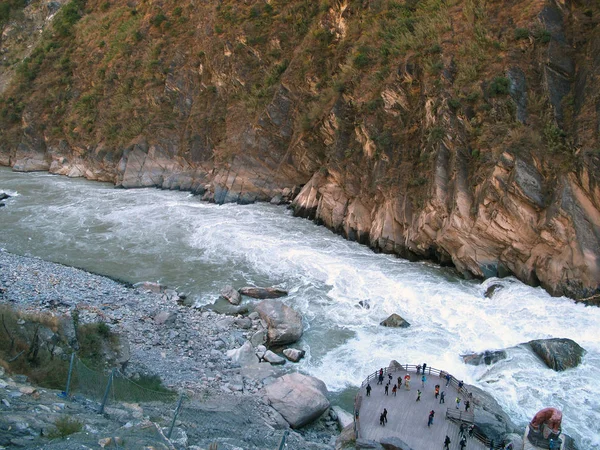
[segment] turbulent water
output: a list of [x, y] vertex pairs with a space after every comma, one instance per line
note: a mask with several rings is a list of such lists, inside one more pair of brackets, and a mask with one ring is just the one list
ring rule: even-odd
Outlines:
[[[198, 304], [212, 303], [224, 285], [275, 285], [291, 291], [285, 301], [303, 314], [306, 332], [299, 345], [309, 353], [298, 368], [325, 381], [329, 389], [341, 398], [373, 371], [395, 359], [403, 363], [423, 363], [443, 369], [491, 393], [518, 424], [523, 425], [540, 409], [552, 405], [564, 410], [563, 430], [575, 437], [581, 449], [600, 448], [600, 338], [600, 308], [583, 307], [566, 298], [553, 298], [540, 288], [529, 287], [512, 278], [482, 282], [461, 280], [450, 271], [427, 263], [412, 263], [387, 255], [375, 254], [364, 246], [349, 242], [306, 220], [292, 217], [286, 208], [263, 204], [245, 206], [208, 204], [187, 193], [151, 189], [121, 190], [112, 186], [44, 174], [20, 174], [1, 169], [0, 190], [14, 195], [0, 211], [0, 246], [14, 253], [35, 256], [134, 282], [148, 280], [157, 281], [187, 293]], [[560, 373], [552, 371], [523, 348], [510, 349], [508, 359], [486, 368], [463, 365], [460, 355], [469, 352], [511, 347], [528, 340], [553, 337], [571, 338], [588, 350], [580, 367]], [[406, 329], [386, 329], [378, 323], [392, 313], [398, 313], [413, 325]], [[484, 293], [491, 282], [504, 286], [490, 300]], [[358, 306], [359, 301], [368, 301], [370, 309]]]

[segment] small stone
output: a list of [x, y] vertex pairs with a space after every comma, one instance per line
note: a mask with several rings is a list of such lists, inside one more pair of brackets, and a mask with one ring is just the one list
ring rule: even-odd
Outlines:
[[305, 351], [303, 350], [296, 349], [292, 348], [288, 348], [288, 349], [283, 350], [283, 354], [285, 355], [287, 359], [293, 362], [297, 362], [305, 356]]
[[285, 364], [286, 360], [273, 352], [269, 350], [267, 350], [263, 356], [264, 360], [265, 360], [273, 365], [280, 365]]
[[391, 315], [386, 319], [379, 324], [386, 327], [402, 328], [406, 328], [410, 326], [410, 323], [408, 322], [403, 318], [397, 314], [395, 314], [395, 313]]

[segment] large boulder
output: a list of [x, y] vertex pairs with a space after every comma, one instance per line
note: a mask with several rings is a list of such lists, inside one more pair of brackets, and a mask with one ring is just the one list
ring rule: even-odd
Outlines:
[[507, 434], [519, 431], [516, 426], [492, 396], [480, 389], [474, 386], [468, 385], [467, 390], [474, 395], [474, 402], [477, 407], [477, 412], [475, 415], [475, 424], [479, 430], [489, 438], [499, 443]]
[[268, 287], [270, 288], [250, 287], [244, 287], [239, 289], [240, 294], [255, 298], [262, 299], [266, 299], [277, 298], [285, 296], [289, 293], [284, 290], [278, 288]]
[[412, 450], [412, 448], [407, 444], [399, 438], [391, 436], [381, 439], [380, 443], [385, 450]]
[[505, 350], [487, 350], [483, 352], [461, 355], [463, 362], [469, 365], [475, 365], [475, 366], [484, 364], [486, 365], [490, 365], [507, 358], [507, 354]]
[[403, 318], [397, 314], [395, 314], [395, 313], [391, 315], [386, 319], [379, 324], [387, 327], [402, 328], [406, 328], [410, 326], [410, 323], [408, 322]]
[[241, 297], [240, 293], [231, 286], [226, 286], [220, 291], [220, 295], [230, 303], [234, 305], [239, 305], [241, 302]]
[[268, 329], [267, 333], [269, 345], [283, 345], [295, 342], [302, 336], [303, 331], [301, 315], [290, 307], [279, 301], [273, 300], [266, 300], [256, 305], [256, 310], [267, 324]]
[[556, 371], [563, 371], [570, 368], [573, 368], [579, 365], [586, 350], [570, 339], [558, 338], [547, 339], [533, 340], [527, 343], [531, 348], [542, 360], [548, 367]]
[[298, 373], [291, 373], [278, 378], [272, 383], [265, 387], [266, 394], [269, 402], [274, 409], [282, 415], [292, 428], [299, 428], [315, 420], [329, 408], [330, 403], [326, 396], [328, 392], [324, 383], [316, 378]]

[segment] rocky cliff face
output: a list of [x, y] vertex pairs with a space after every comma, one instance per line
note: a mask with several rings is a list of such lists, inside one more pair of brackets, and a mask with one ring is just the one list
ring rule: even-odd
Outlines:
[[3, 63], [0, 76], [13, 81], [5, 88], [0, 106], [0, 163], [16, 170], [45, 170], [69, 176], [111, 181], [122, 187], [152, 186], [189, 190], [215, 202], [247, 202], [294, 197], [295, 213], [315, 220], [353, 240], [409, 258], [428, 258], [457, 267], [463, 274], [481, 277], [514, 275], [531, 284], [540, 284], [554, 294], [592, 299], [600, 294], [600, 189], [598, 184], [600, 117], [600, 39], [598, 2], [517, 2], [377, 0], [296, 1], [144, 2], [72, 0], [53, 15], [32, 51], [19, 53], [14, 43], [27, 32], [22, 20], [49, 7], [40, 0], [10, 11], [0, 51], [28, 58]]

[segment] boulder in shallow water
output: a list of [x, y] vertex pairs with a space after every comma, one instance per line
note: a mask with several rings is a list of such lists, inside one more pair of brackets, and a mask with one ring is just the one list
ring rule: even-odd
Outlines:
[[531, 348], [542, 360], [548, 367], [556, 371], [563, 371], [578, 366], [581, 362], [585, 350], [574, 341], [570, 339], [560, 338], [533, 340], [527, 343]]
[[280, 365], [285, 364], [286, 360], [285, 358], [281, 357], [270, 350], [268, 350], [264, 353], [263, 358], [264, 360], [274, 365]]
[[386, 319], [379, 324], [387, 327], [402, 328], [406, 328], [410, 326], [410, 323], [408, 322], [403, 318], [397, 314], [395, 314], [395, 313], [391, 315]]
[[267, 324], [268, 330], [267, 334], [269, 345], [283, 345], [295, 342], [302, 336], [303, 329], [302, 324], [302, 318], [300, 314], [288, 306], [279, 301], [273, 300], [265, 300], [256, 306], [256, 310]]
[[306, 351], [292, 348], [288, 348], [284, 350], [283, 351], [284, 356], [285, 355], [287, 359], [293, 362], [297, 362], [304, 357]]
[[493, 351], [487, 350], [483, 352], [461, 355], [463, 362], [467, 364], [476, 366], [484, 364], [486, 365], [490, 365], [507, 358], [507, 354], [505, 350], [495, 350]]
[[0, 192], [0, 200], [4, 200], [10, 198], [10, 195], [9, 195], [4, 192]]
[[291, 373], [278, 378], [272, 383], [265, 387], [266, 395], [272, 407], [283, 416], [292, 428], [299, 428], [315, 420], [329, 408], [330, 404], [327, 398], [327, 389], [324, 383], [316, 378], [297, 373]]
[[282, 297], [288, 295], [287, 291], [277, 288], [271, 287], [267, 288], [253, 287], [244, 287], [239, 289], [239, 293], [253, 298], [264, 299], [269, 299]]
[[239, 292], [232, 287], [233, 286], [227, 285], [229, 286], [226, 286], [220, 291], [220, 295], [230, 303], [234, 305], [239, 305], [241, 302], [241, 296]]

